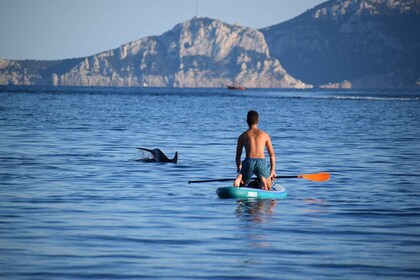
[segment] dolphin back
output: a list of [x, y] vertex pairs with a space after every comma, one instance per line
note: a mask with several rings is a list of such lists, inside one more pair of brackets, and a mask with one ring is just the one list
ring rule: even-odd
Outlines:
[[154, 149], [153, 151], [157, 156], [159, 162], [166, 162], [177, 163], [178, 157], [178, 152], [176, 152], [174, 157], [173, 159], [169, 159], [160, 149]]
[[152, 150], [150, 149], [138, 147], [140, 148], [136, 148], [140, 150], [146, 151], [152, 154], [153, 158], [156, 162], [168, 162], [177, 163], [178, 157], [178, 152], [176, 152], [174, 157], [173, 159], [169, 159], [161, 150], [157, 148]]

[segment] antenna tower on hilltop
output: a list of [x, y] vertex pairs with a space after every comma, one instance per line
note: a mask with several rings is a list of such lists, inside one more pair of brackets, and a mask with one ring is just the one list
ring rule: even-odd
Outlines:
[[198, 18], [198, 0], [196, 0], [196, 5], [195, 18]]

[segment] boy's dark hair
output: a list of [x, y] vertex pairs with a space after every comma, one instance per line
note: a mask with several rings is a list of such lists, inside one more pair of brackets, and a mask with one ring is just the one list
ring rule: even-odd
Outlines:
[[252, 110], [248, 112], [247, 117], [247, 122], [249, 126], [253, 125], [258, 123], [259, 117], [259, 115], [257, 111]]

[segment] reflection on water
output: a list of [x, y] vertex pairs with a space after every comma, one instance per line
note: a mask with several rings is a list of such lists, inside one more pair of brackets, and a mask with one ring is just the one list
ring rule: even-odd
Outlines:
[[235, 211], [236, 216], [244, 221], [248, 222], [261, 223], [266, 222], [269, 216], [274, 213], [274, 210], [277, 203], [275, 200], [239, 200], [238, 205]]
[[[262, 234], [259, 230], [261, 228], [262, 224], [268, 222], [270, 216], [274, 214], [274, 210], [277, 204], [276, 200], [239, 200], [237, 203], [237, 207], [235, 211], [236, 216], [244, 223], [241, 226], [241, 231], [243, 234], [242, 238], [246, 241], [247, 247], [252, 248], [272, 248], [273, 244], [271, 243], [269, 238], [266, 234]], [[249, 262], [253, 262], [253, 260], [248, 260]]]
[[302, 201], [305, 203], [305, 207], [303, 209], [303, 213], [323, 213], [327, 211], [328, 211], [326, 206], [328, 206], [326, 201], [322, 200], [323, 199], [311, 198], [306, 198]]
[[318, 199], [310, 198], [308, 198], [304, 200], [306, 204], [311, 205], [326, 205], [326, 202], [322, 200]]

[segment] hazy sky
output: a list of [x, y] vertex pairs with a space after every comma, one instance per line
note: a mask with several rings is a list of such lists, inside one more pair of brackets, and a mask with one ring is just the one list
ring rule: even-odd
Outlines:
[[125, 43], [151, 35], [159, 35], [171, 29], [177, 24], [193, 18], [196, 12], [196, 3], [198, 3], [198, 16], [215, 18], [230, 24], [237, 23], [254, 28], [267, 27], [288, 20], [325, 1], [325, 0], [177, 0], [0, 0], [0, 57], [12, 59], [60, 59], [87, 56], [107, 50], [116, 48]]

